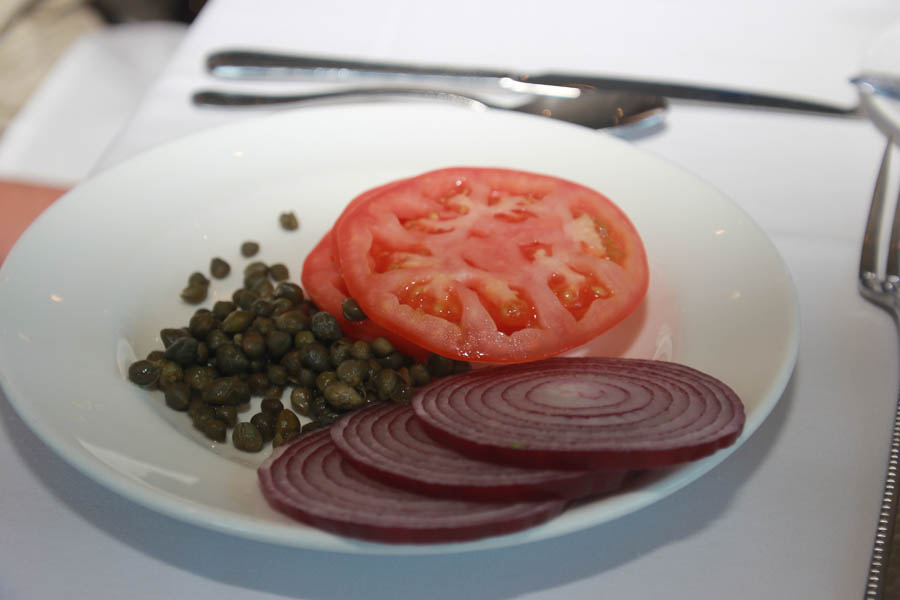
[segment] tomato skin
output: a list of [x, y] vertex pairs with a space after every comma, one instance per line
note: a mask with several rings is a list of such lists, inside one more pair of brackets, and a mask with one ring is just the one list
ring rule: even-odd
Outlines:
[[433, 171], [374, 191], [349, 206], [333, 230], [338, 258], [347, 289], [368, 316], [382, 327], [437, 354], [461, 360], [496, 363], [523, 362], [554, 355], [584, 343], [617, 324], [636, 308], [648, 288], [649, 270], [641, 239], [627, 216], [606, 197], [584, 186], [554, 177], [504, 169], [458, 167]]

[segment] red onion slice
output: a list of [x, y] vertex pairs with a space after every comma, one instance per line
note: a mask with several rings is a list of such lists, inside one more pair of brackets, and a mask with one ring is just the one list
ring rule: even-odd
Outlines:
[[384, 483], [431, 496], [489, 501], [515, 501], [560, 498], [571, 499], [610, 492], [620, 487], [626, 471], [586, 471], [531, 469], [496, 464], [472, 459], [434, 441], [426, 432], [409, 405], [385, 404], [350, 414], [336, 422], [331, 428], [331, 436], [341, 453], [362, 472]]
[[445, 378], [421, 390], [413, 400], [413, 408], [428, 432], [436, 441], [477, 459], [534, 468], [583, 469], [637, 469], [667, 466], [703, 457], [734, 442], [742, 430], [745, 418], [743, 406], [734, 391], [721, 381], [692, 368], [669, 362], [635, 359], [585, 357], [581, 358], [559, 358], [473, 371]]
[[304, 523], [342, 535], [378, 542], [395, 543], [439, 543], [469, 540], [515, 532], [541, 523], [560, 513], [566, 507], [563, 499], [534, 502], [490, 503], [431, 498], [389, 486], [367, 477], [345, 460], [332, 441], [328, 430], [321, 430], [304, 435], [296, 441], [276, 450], [259, 468], [258, 473], [263, 494], [274, 508]]

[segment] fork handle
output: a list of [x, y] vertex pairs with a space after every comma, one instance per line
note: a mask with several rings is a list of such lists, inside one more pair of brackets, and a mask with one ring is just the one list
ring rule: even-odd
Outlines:
[[886, 600], [900, 597], [900, 537], [894, 537], [900, 530], [898, 526], [898, 495], [900, 491], [898, 487], [898, 470], [900, 470], [900, 392], [898, 398], [893, 423], [887, 472], [872, 555], [866, 585], [865, 600]]

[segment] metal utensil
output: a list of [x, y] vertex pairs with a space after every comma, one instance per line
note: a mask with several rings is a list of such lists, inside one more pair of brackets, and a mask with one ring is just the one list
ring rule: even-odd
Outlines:
[[862, 90], [868, 93], [873, 93], [900, 100], [900, 76], [876, 74], [872, 73], [864, 73], [854, 77], [850, 81]]
[[523, 104], [510, 107], [502, 106], [470, 96], [452, 92], [417, 88], [355, 88], [328, 92], [286, 95], [265, 95], [237, 92], [210, 90], [198, 91], [192, 95], [193, 104], [204, 106], [220, 106], [235, 107], [340, 101], [383, 100], [397, 98], [436, 100], [458, 104], [477, 109], [495, 108], [543, 116], [570, 122], [596, 129], [639, 123], [648, 127], [660, 123], [668, 102], [662, 97], [621, 93], [587, 92], [576, 98], [565, 98], [546, 96], [535, 96]]
[[645, 95], [749, 106], [794, 110], [833, 115], [856, 115], [858, 108], [736, 90], [665, 82], [650, 82], [631, 79], [560, 73], [530, 74], [492, 70], [382, 63], [238, 50], [224, 50], [209, 55], [206, 68], [215, 76], [228, 79], [267, 79], [271, 80], [325, 78], [342, 82], [379, 79], [416, 81], [438, 87], [446, 87], [449, 82], [468, 86], [477, 85], [539, 95], [574, 97], [584, 90], [618, 91]]
[[[876, 183], [865, 232], [860, 261], [858, 288], [863, 297], [890, 312], [896, 323], [900, 327], [900, 197], [894, 214], [884, 278], [878, 274], [878, 249], [884, 204], [889, 176], [893, 140], [889, 139]], [[895, 539], [895, 534], [900, 532], [898, 525], [898, 499], [900, 476], [900, 397], [894, 417], [886, 479], [865, 592], [865, 600], [885, 600], [889, 598], [897, 598], [900, 591], [900, 539]]]

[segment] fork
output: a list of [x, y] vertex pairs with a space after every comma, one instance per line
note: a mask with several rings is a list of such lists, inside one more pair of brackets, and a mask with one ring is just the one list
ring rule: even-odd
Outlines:
[[[885, 197], [888, 193], [890, 162], [894, 141], [889, 138], [877, 178], [864, 236], [859, 267], [859, 291], [863, 297], [890, 312], [896, 323], [900, 327], [900, 197], [895, 209], [884, 277], [878, 274], [878, 251]], [[900, 531], [897, 521], [900, 474], [900, 396], [894, 418], [887, 472], [864, 596], [865, 600], [882, 600], [895, 597], [900, 590], [900, 563], [893, 559], [900, 558], [900, 539], [894, 540], [895, 529]]]

